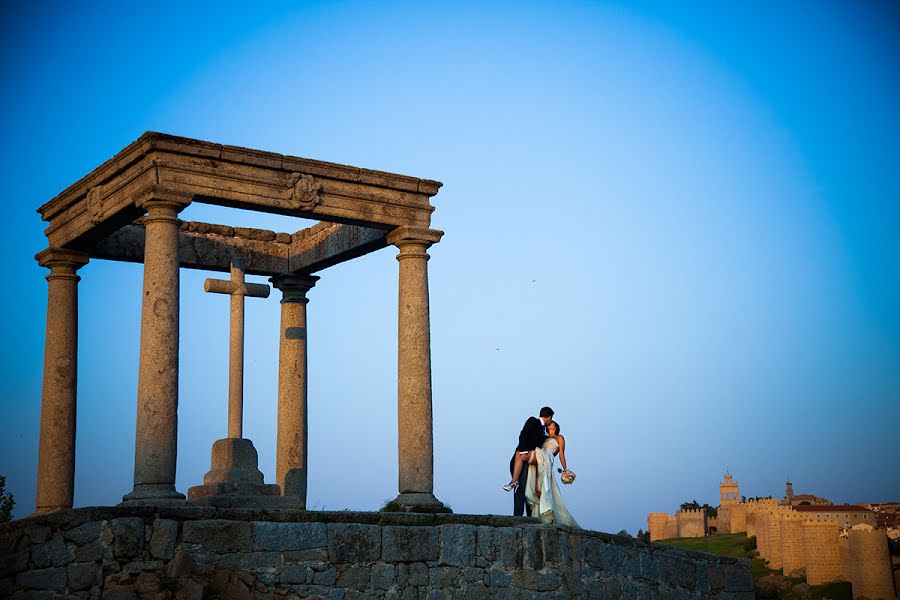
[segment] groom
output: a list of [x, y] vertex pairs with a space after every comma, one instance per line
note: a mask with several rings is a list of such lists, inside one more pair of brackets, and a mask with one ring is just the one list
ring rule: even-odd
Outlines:
[[[539, 418], [529, 417], [525, 423], [519, 435], [518, 445], [516, 449], [517, 455], [510, 462], [510, 473], [513, 474], [514, 460], [519, 459], [521, 455], [542, 446], [547, 437], [546, 427], [552, 420], [554, 412], [551, 408], [546, 406], [540, 409]], [[527, 465], [523, 465], [514, 494], [514, 516], [523, 516], [526, 509], [525, 491], [528, 473]]]

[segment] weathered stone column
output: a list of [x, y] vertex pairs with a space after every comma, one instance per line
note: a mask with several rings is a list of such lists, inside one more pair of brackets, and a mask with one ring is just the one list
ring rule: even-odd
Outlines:
[[148, 213], [144, 220], [146, 235], [144, 255], [144, 271], [135, 451], [134, 490], [122, 499], [129, 503], [152, 504], [185, 498], [175, 490], [177, 443], [178, 370], [179, 344], [179, 269], [178, 242], [179, 230], [178, 213], [188, 204], [188, 200], [150, 196], [140, 204]]
[[429, 302], [427, 268], [428, 248], [439, 241], [444, 232], [419, 227], [401, 226], [387, 236], [387, 242], [398, 247], [399, 275], [398, 358], [398, 415], [399, 495], [387, 508], [415, 512], [450, 512], [433, 494], [433, 437]]
[[40, 428], [36, 512], [41, 513], [71, 508], [73, 504], [74, 485], [76, 420], [77, 357], [77, 285], [80, 278], [75, 272], [88, 262], [88, 255], [79, 252], [49, 247], [35, 256], [40, 265], [51, 270], [46, 278], [48, 282], [48, 295]]
[[270, 279], [272, 285], [282, 291], [279, 361], [278, 414], [276, 464], [276, 482], [281, 488], [283, 496], [295, 496], [302, 507], [306, 506], [308, 471], [307, 453], [308, 449], [308, 432], [307, 409], [308, 405], [307, 348], [306, 295], [320, 277], [313, 276], [281, 275]]

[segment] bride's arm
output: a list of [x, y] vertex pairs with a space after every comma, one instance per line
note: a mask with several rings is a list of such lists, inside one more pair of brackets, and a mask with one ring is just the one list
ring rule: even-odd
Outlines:
[[565, 438], [562, 436], [558, 436], [559, 444], [559, 455], [560, 463], [564, 470], [567, 470], [567, 465], [565, 455]]

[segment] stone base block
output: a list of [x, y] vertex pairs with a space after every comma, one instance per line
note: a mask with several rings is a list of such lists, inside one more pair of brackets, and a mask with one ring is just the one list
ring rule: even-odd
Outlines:
[[381, 512], [400, 512], [423, 513], [453, 513], [451, 509], [435, 498], [434, 494], [424, 493], [405, 492], [400, 494], [383, 508]]
[[122, 505], [129, 506], [183, 506], [185, 503], [185, 496], [177, 491], [173, 484], [138, 484], [130, 494], [124, 495]]
[[211, 470], [204, 476], [204, 484], [191, 487], [188, 491], [188, 499], [192, 504], [228, 508], [304, 508], [296, 497], [282, 497], [280, 487], [275, 484], [265, 484], [263, 475], [258, 468], [258, 455], [251, 440], [242, 438], [227, 438], [216, 441], [213, 445]]
[[251, 440], [243, 438], [226, 438], [215, 441], [212, 447], [211, 469], [204, 477], [204, 484], [209, 485], [222, 483], [227, 484], [264, 485], [263, 475], [258, 468], [258, 454]]

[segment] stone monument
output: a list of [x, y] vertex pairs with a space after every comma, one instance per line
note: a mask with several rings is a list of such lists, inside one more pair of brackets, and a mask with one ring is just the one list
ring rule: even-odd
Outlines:
[[270, 291], [269, 285], [246, 283], [243, 261], [237, 257], [231, 260], [231, 280], [206, 279], [204, 291], [230, 295], [229, 397], [228, 402], [228, 437], [216, 441], [212, 448], [212, 469], [204, 476], [204, 485], [189, 488], [188, 497], [194, 503], [233, 507], [238, 506], [258, 507], [265, 506], [292, 507], [303, 508], [298, 498], [282, 495], [278, 484], [265, 484], [263, 475], [258, 468], [258, 454], [250, 439], [243, 438], [244, 319], [244, 297], [268, 298]]
[[[78, 270], [93, 258], [144, 263], [133, 490], [122, 498], [126, 505], [178, 505], [184, 503], [305, 507], [307, 490], [307, 362], [306, 313], [307, 295], [324, 269], [393, 244], [399, 251], [398, 405], [399, 409], [398, 495], [389, 507], [403, 511], [445, 512], [447, 508], [433, 495], [433, 439], [429, 311], [427, 265], [429, 249], [444, 233], [431, 228], [431, 201], [441, 182], [148, 132], [41, 207], [38, 212], [47, 223], [48, 248], [36, 255], [39, 264], [50, 269], [36, 508], [39, 513], [71, 508], [74, 488]], [[230, 272], [231, 280], [207, 279], [205, 290], [231, 296], [231, 319], [228, 436], [213, 445], [212, 466], [201, 486], [192, 487], [187, 500], [175, 487], [178, 418], [179, 276], [181, 267]], [[244, 275], [266, 275], [281, 294], [276, 483], [265, 485], [252, 442], [243, 437], [243, 305], [245, 297], [266, 298], [270, 286], [244, 282]], [[292, 234], [179, 220], [179, 214], [194, 201], [316, 220], [320, 223]]]

